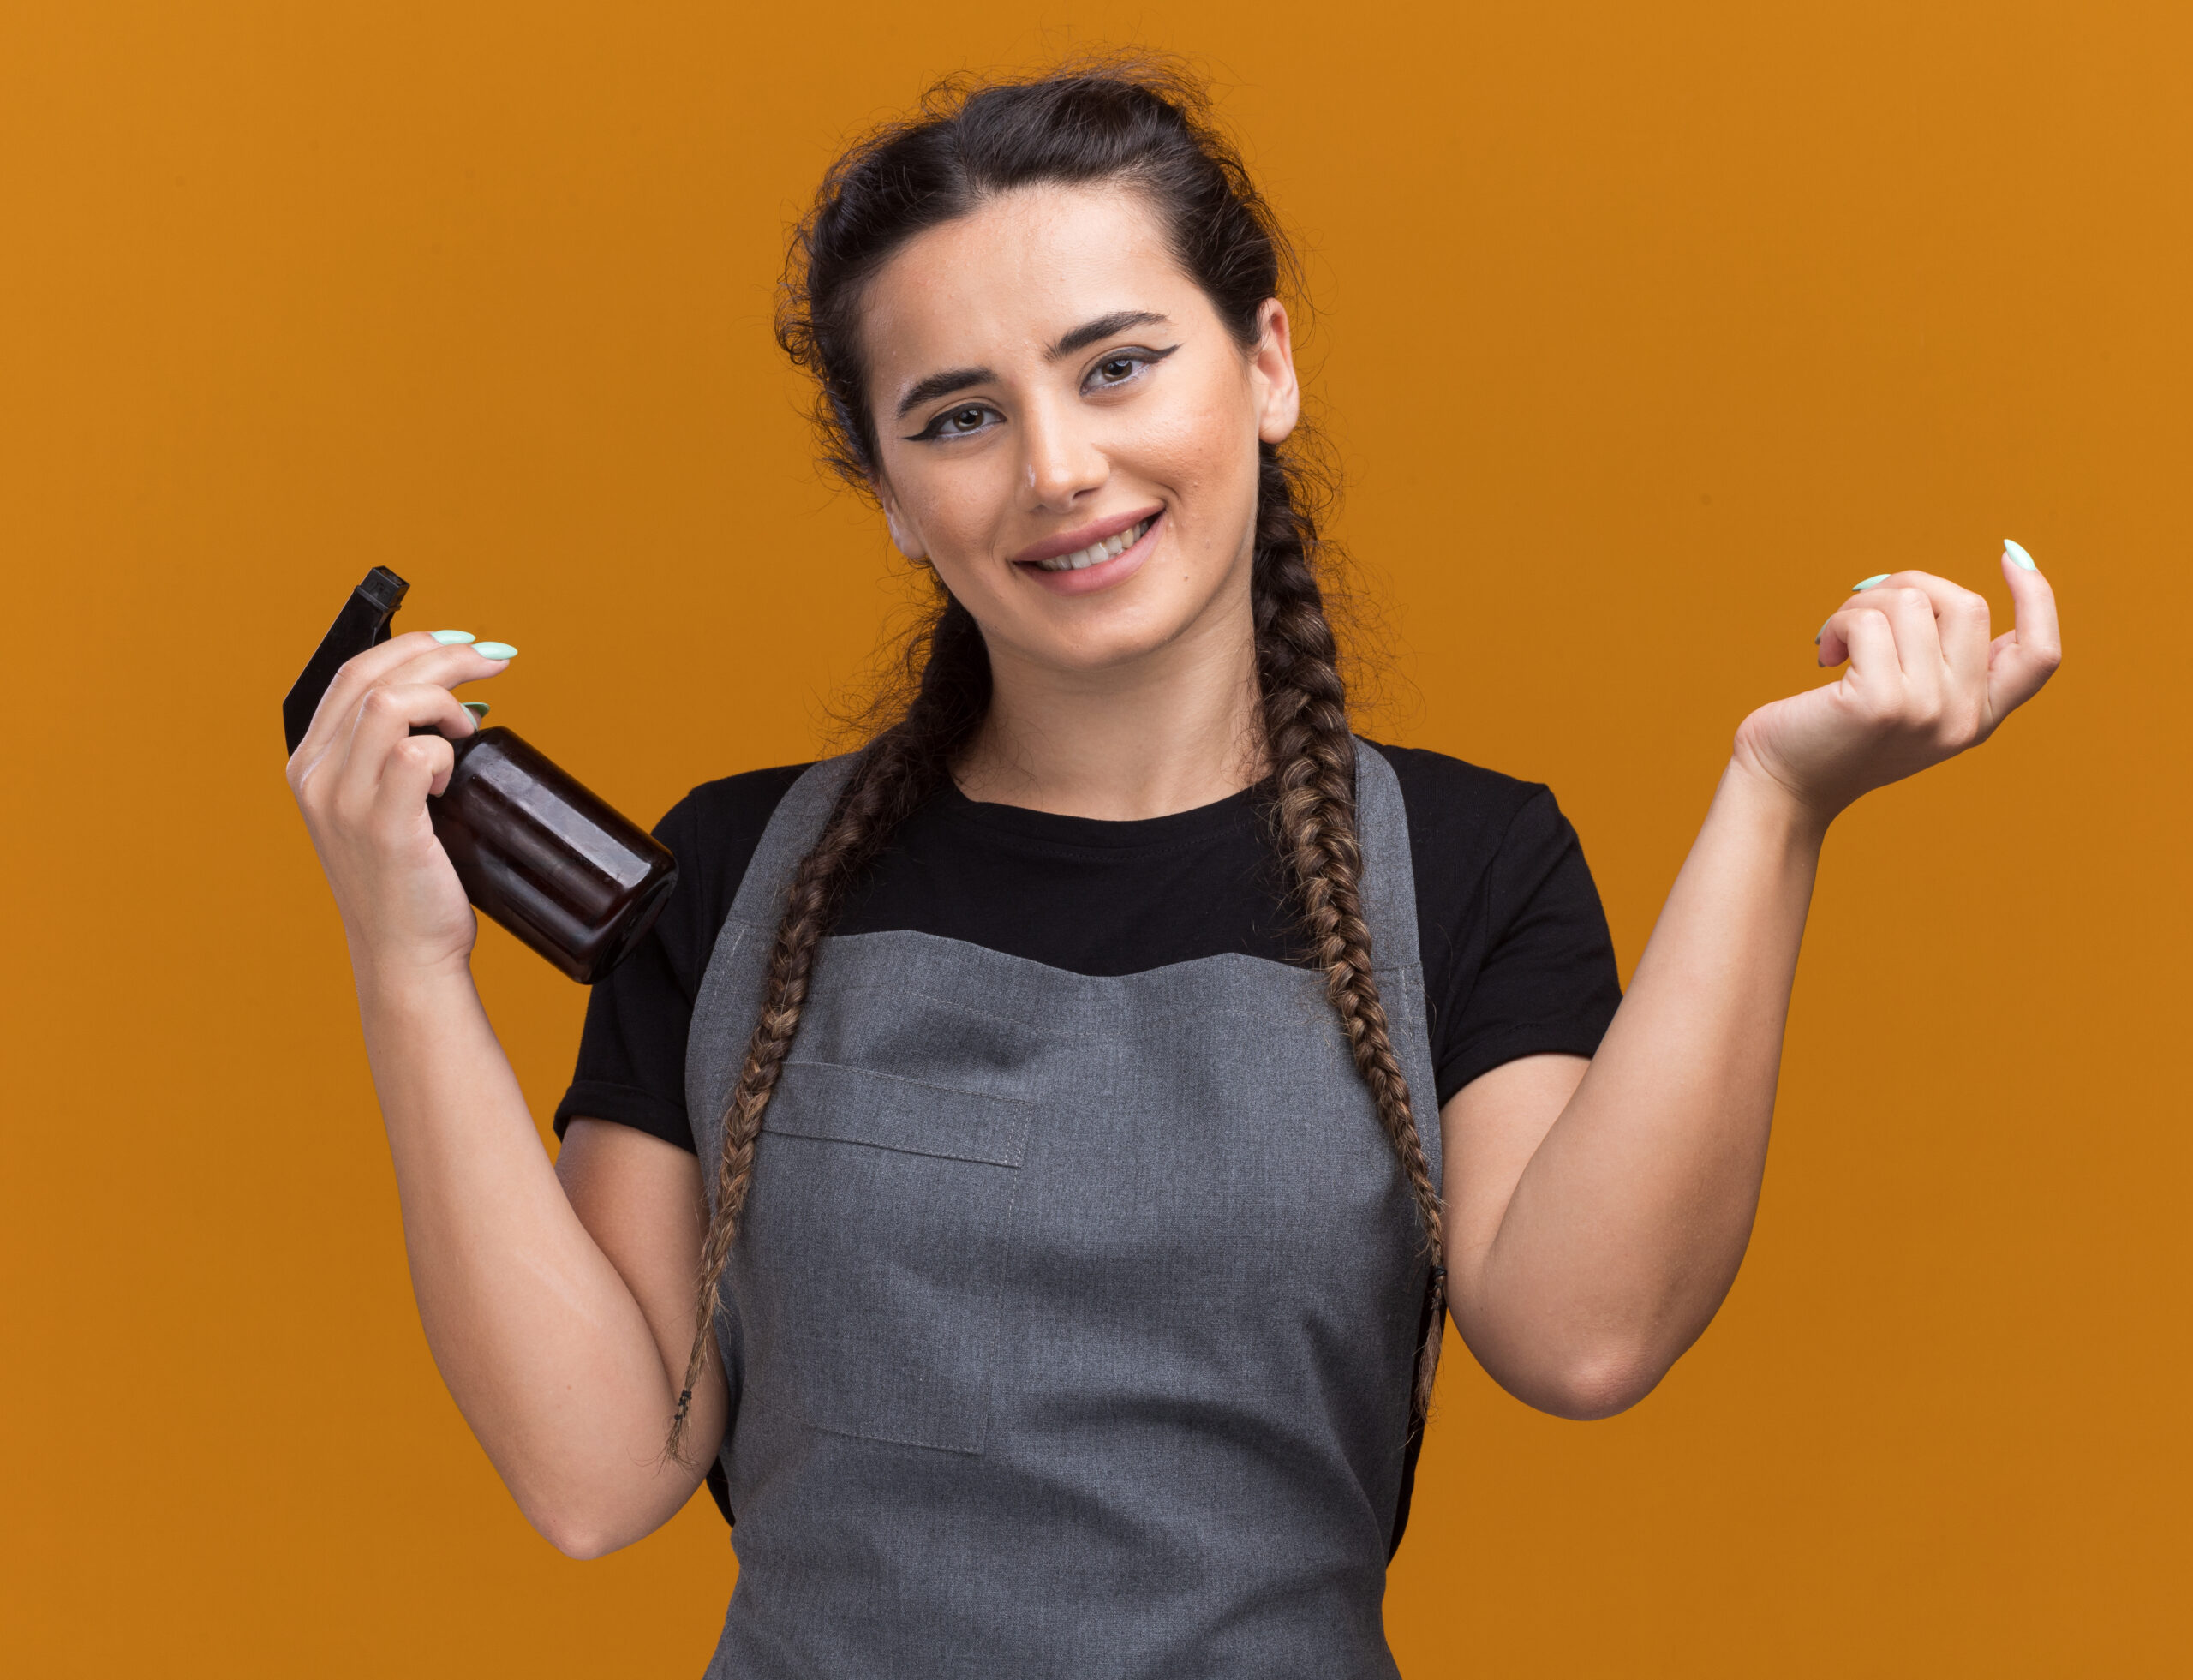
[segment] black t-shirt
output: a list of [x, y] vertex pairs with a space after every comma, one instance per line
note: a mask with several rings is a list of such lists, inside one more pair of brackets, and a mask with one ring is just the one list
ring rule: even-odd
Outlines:
[[[1300, 964], [1306, 954], [1255, 790], [1195, 810], [1148, 820], [1108, 822], [971, 801], [948, 784], [904, 826], [844, 906], [835, 932], [920, 931], [956, 939], [1082, 974], [1114, 977], [1229, 952]], [[1407, 812], [1438, 1103], [1504, 1061], [1541, 1052], [1593, 1055], [1621, 997], [1607, 922], [1576, 836], [1548, 791], [1428, 750], [1380, 747], [1397, 774]], [[655, 830], [678, 860], [679, 882], [657, 924], [630, 957], [592, 991], [573, 1082], [555, 1115], [558, 1135], [578, 1115], [628, 1125], [693, 1150], [684, 1098], [684, 1066], [690, 1014], [720, 929], [771, 814], [805, 765], [756, 771], [702, 785], [672, 810]]]

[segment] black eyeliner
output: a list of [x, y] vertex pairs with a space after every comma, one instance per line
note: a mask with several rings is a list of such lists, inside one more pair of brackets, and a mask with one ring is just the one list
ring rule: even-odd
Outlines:
[[1182, 345], [1178, 343], [1160, 350], [1144, 346], [1132, 346], [1114, 350], [1097, 358], [1091, 365], [1091, 371], [1103, 365], [1107, 362], [1131, 356], [1147, 358], [1150, 365], [1156, 365], [1176, 352]]
[[[1129, 356], [1144, 359], [1147, 366], [1157, 365], [1174, 354], [1183, 345], [1177, 344], [1162, 349], [1133, 346], [1115, 350], [1095, 360], [1089, 369], [1092, 373], [1107, 361]], [[942, 410], [915, 434], [900, 434], [902, 441], [915, 442], [936, 440], [938, 426], [959, 409]], [[1084, 374], [1085, 385], [1088, 375]]]
[[963, 404], [942, 411], [935, 416], [917, 433], [902, 436], [901, 440], [913, 442], [935, 440], [937, 428], [942, 421], [964, 408], [978, 406], [988, 407], [988, 404]]

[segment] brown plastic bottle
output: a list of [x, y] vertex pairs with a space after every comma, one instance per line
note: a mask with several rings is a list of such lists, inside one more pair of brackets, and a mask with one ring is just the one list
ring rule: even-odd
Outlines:
[[[574, 979], [593, 984], [624, 960], [651, 925], [676, 884], [676, 864], [668, 850], [510, 729], [495, 726], [453, 744], [457, 762], [443, 794], [427, 801], [432, 823], [472, 904]], [[376, 566], [356, 591], [284, 702], [285, 731], [293, 753], [329, 685], [344, 661], [390, 637], [389, 622], [409, 586], [393, 573]]]
[[591, 984], [619, 964], [654, 921], [676, 882], [676, 867], [667, 850], [510, 729], [494, 726], [455, 744], [456, 765], [444, 793], [427, 801], [433, 828], [474, 905], [576, 980]]

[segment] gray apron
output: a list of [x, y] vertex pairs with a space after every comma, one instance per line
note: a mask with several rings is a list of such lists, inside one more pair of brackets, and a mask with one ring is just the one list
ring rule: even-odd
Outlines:
[[[1410, 1383], [1429, 1276], [1413, 1205], [1316, 971], [1229, 954], [1120, 977], [1086, 977], [947, 938], [899, 930], [826, 939], [792, 1055], [768, 1109], [717, 1324], [735, 1419], [720, 1460], [737, 1517], [738, 1580], [709, 1676], [748, 1680], [955, 1676], [1347, 1680], [1396, 1675], [1381, 1623], [1385, 1566], [1402, 1481]], [[725, 1104], [757, 1013], [768, 952], [792, 871], [818, 834], [852, 760], [839, 757], [806, 771], [775, 810], [718, 938], [691, 1023], [687, 1098], [711, 1197]], [[1391, 767], [1358, 744], [1359, 821], [1377, 977], [1437, 1183], [1440, 1156], [1405, 813]]]

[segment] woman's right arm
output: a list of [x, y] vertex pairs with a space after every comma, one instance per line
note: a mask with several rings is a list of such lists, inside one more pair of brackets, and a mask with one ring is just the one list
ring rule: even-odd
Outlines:
[[728, 1396], [713, 1362], [695, 1399], [687, 1461], [666, 1461], [663, 1448], [692, 1333], [703, 1205], [697, 1163], [688, 1152], [623, 1127], [580, 1121], [571, 1127], [561, 1161], [552, 1164], [474, 985], [469, 963], [477, 920], [433, 830], [424, 801], [445, 784], [454, 760], [450, 742], [476, 726], [449, 691], [453, 685], [499, 673], [505, 663], [414, 631], [350, 661], [332, 685], [290, 766], [290, 780], [337, 899], [349, 942], [369, 1060], [391, 1148], [415, 1293], [431, 1351], [454, 1399], [529, 1522], [564, 1552], [585, 1557], [614, 1550], [660, 1527], [690, 1498], [723, 1435]]

